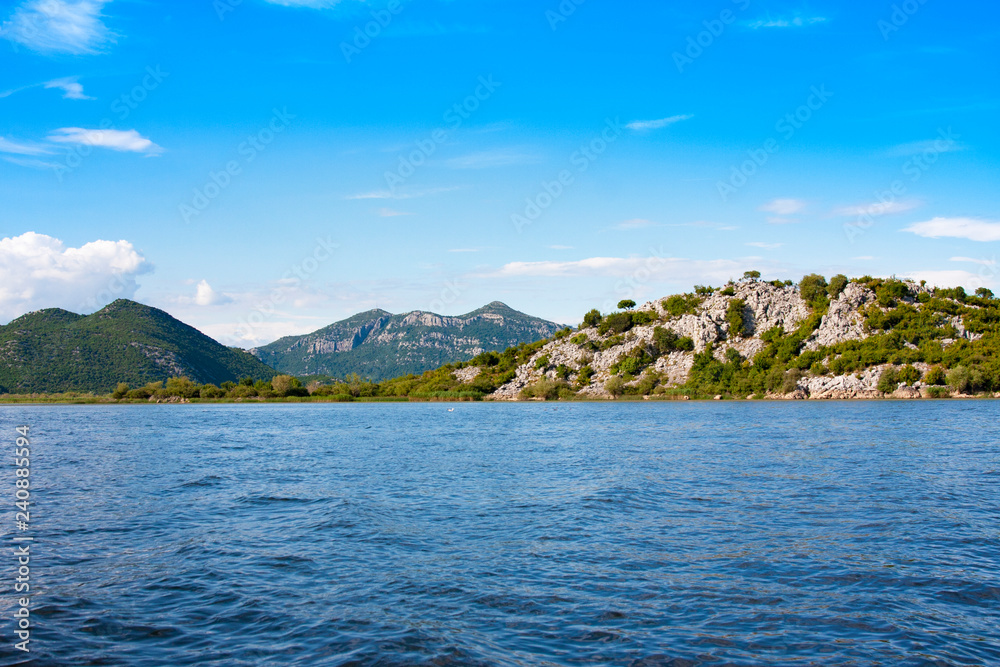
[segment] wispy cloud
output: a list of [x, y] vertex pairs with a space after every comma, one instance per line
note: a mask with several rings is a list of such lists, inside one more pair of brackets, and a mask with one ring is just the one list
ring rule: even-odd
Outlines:
[[635, 218], [637, 219], [632, 219], [621, 222], [614, 226], [614, 229], [621, 230], [631, 230], [662, 226], [662, 225], [646, 219]]
[[147, 138], [143, 137], [135, 130], [122, 131], [118, 130], [105, 130], [71, 127], [57, 129], [48, 137], [49, 141], [64, 143], [102, 147], [118, 151], [122, 151], [144, 153], [148, 155], [154, 155], [164, 152], [162, 148]]
[[911, 142], [898, 145], [887, 150], [885, 154], [889, 157], [908, 157], [925, 153], [936, 154], [961, 151], [966, 150], [966, 146], [960, 142], [950, 139], [945, 140], [941, 138]]
[[56, 163], [44, 161], [34, 158], [20, 158], [5, 156], [2, 159], [7, 162], [20, 166], [37, 169], [45, 170], [50, 169], [57, 170], [65, 166]]
[[677, 115], [665, 118], [653, 120], [642, 120], [630, 122], [625, 126], [629, 129], [639, 131], [645, 131], [663, 128], [676, 123], [693, 118], [693, 114], [687, 114], [683, 115]]
[[541, 161], [539, 156], [514, 151], [498, 150], [496, 151], [486, 151], [449, 159], [446, 164], [453, 169], [480, 169], [530, 164], [534, 164]]
[[62, 89], [64, 99], [86, 100], [92, 100], [96, 98], [85, 95], [83, 91], [83, 86], [77, 81], [76, 77], [68, 77], [50, 81], [43, 84], [44, 88], [49, 89]]
[[106, 0], [29, 0], [19, 6], [7, 21], [0, 26], [0, 36], [42, 54], [91, 54], [99, 52], [100, 48], [115, 38], [103, 23], [101, 11]]
[[617, 277], [629, 275], [638, 269], [645, 268], [654, 280], [702, 279], [725, 280], [731, 276], [741, 274], [745, 269], [743, 263], [733, 260], [694, 260], [681, 258], [619, 257], [593, 257], [575, 261], [510, 262], [491, 275], [491, 277]]
[[753, 247], [764, 249], [776, 249], [780, 248], [785, 244], [781, 243], [752, 242], [749, 242], [745, 245]]
[[409, 216], [414, 214], [410, 212], [406, 212], [398, 211], [388, 208], [383, 207], [379, 209], [378, 213], [380, 217], [392, 217]]
[[981, 242], [1000, 241], [1000, 222], [993, 222], [969, 218], [954, 218], [936, 217], [928, 221], [916, 223], [901, 230], [928, 238], [961, 238]]
[[449, 249], [448, 252], [453, 253], [473, 253], [480, 252], [480, 248], [456, 248], [454, 249]]
[[923, 203], [917, 200], [910, 200], [906, 201], [875, 202], [870, 204], [842, 207], [834, 210], [832, 215], [850, 217], [866, 215], [871, 216], [879, 216], [902, 213], [913, 210], [920, 207]]
[[808, 17], [796, 16], [791, 18], [784, 17], [760, 19], [747, 23], [748, 27], [755, 30], [765, 28], [781, 28], [802, 27], [825, 22], [829, 19], [820, 16]]
[[51, 153], [51, 150], [42, 145], [31, 143], [21, 143], [8, 140], [0, 136], [0, 152], [5, 153], [9, 153], [23, 155], [41, 155]]
[[773, 213], [779, 216], [785, 216], [797, 214], [802, 212], [807, 208], [807, 203], [803, 200], [791, 198], [777, 198], [761, 206], [758, 210]]
[[984, 266], [995, 266], [997, 263], [995, 259], [975, 258], [959, 256], [951, 257], [949, 261], [956, 262], [971, 263]]
[[345, 197], [346, 200], [398, 200], [418, 198], [431, 195], [454, 191], [460, 189], [459, 187], [441, 187], [422, 190], [410, 191], [405, 192], [385, 190], [362, 193]]

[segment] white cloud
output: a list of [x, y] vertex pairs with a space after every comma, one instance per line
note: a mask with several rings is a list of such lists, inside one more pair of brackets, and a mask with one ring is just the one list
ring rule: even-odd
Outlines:
[[755, 247], [763, 249], [776, 249], [780, 248], [785, 244], [779, 243], [753, 242], [749, 242], [745, 244], [751, 247]]
[[540, 162], [540, 158], [534, 155], [509, 151], [500, 150], [480, 152], [447, 160], [447, 165], [454, 169], [482, 169], [529, 164], [534, 164]]
[[971, 263], [985, 266], [993, 266], [997, 263], [995, 259], [976, 258], [957, 256], [952, 258], [948, 261], [957, 262]]
[[748, 23], [749, 27], [754, 30], [762, 28], [779, 28], [800, 27], [826, 22], [828, 18], [819, 16], [813, 17], [805, 17], [797, 16], [792, 18], [761, 19]]
[[875, 202], [870, 204], [842, 207], [834, 210], [833, 214], [839, 216], [851, 217], [860, 216], [879, 216], [902, 213], [913, 210], [922, 206], [922, 202], [915, 200], [905, 201]]
[[5, 153], [10, 153], [22, 155], [30, 155], [35, 156], [52, 153], [46, 147], [36, 144], [29, 144], [14, 142], [6, 139], [0, 135], [0, 152]]
[[394, 217], [414, 215], [413, 213], [409, 212], [404, 212], [398, 211], [385, 207], [379, 209], [378, 213], [380, 217]]
[[646, 228], [658, 226], [658, 224], [650, 220], [637, 218], [624, 221], [615, 225], [615, 229], [622, 230], [629, 230]]
[[0, 26], [0, 36], [37, 52], [48, 54], [66, 53], [73, 54], [96, 54], [104, 44], [113, 40], [113, 36], [102, 21], [101, 10], [106, 0], [28, 0], [15, 10], [8, 20]]
[[907, 157], [927, 153], [936, 154], [960, 151], [965, 150], [967, 147], [951, 138], [945, 139], [940, 138], [931, 140], [917, 141], [898, 145], [888, 150], [885, 155], [892, 157]]
[[196, 293], [194, 299], [195, 304], [201, 306], [210, 306], [228, 303], [233, 300], [226, 295], [216, 292], [204, 278], [196, 285]]
[[726, 280], [730, 277], [742, 274], [746, 268], [742, 262], [731, 260], [695, 260], [658, 256], [624, 258], [612, 257], [596, 257], [573, 261], [510, 262], [488, 277], [622, 277], [632, 275], [641, 269], [650, 274], [650, 280], [665, 281], [675, 281]]
[[627, 128], [638, 131], [642, 131], [660, 129], [681, 121], [687, 120], [695, 117], [689, 113], [685, 115], [677, 115], [665, 118], [654, 120], [650, 120], [634, 121], [626, 125]]
[[477, 248], [458, 248], [454, 249], [449, 249], [448, 252], [453, 253], [473, 253], [481, 251]]
[[919, 270], [906, 273], [905, 276], [915, 281], [926, 280], [929, 286], [948, 288], [963, 286], [968, 292], [973, 292], [980, 287], [991, 285], [995, 283], [991, 275], [989, 281], [984, 277], [971, 272], [960, 270]]
[[58, 239], [29, 231], [17, 237], [0, 239], [0, 321], [5, 321], [31, 311], [44, 308], [59, 307], [74, 311], [96, 309], [118, 298], [132, 298], [137, 290], [136, 277], [151, 270], [149, 263], [129, 242], [99, 240], [87, 243], [78, 248], [68, 248]]
[[67, 77], [69, 78], [56, 79], [43, 84], [45, 89], [62, 89], [64, 99], [87, 100], [93, 100], [94, 98], [84, 94], [82, 84], [78, 83], [75, 77]]
[[460, 189], [459, 187], [440, 187], [436, 188], [406, 192], [385, 190], [381, 191], [374, 191], [345, 197], [346, 200], [364, 200], [373, 199], [377, 200], [394, 199], [399, 200], [417, 198], [435, 194], [454, 191]]
[[969, 218], [952, 218], [936, 217], [931, 220], [917, 223], [903, 229], [902, 231], [910, 232], [926, 238], [939, 238], [943, 237], [960, 238], [981, 242], [1000, 241], [1000, 222], [992, 222]]
[[781, 216], [793, 215], [804, 211], [807, 205], [805, 201], [791, 198], [779, 198], [771, 201], [759, 208], [760, 211], [769, 212]]
[[73, 127], [56, 129], [48, 138], [49, 141], [102, 147], [118, 151], [138, 152], [153, 155], [163, 152], [162, 148], [148, 139], [142, 136], [135, 130], [122, 131], [118, 130], [95, 130]]

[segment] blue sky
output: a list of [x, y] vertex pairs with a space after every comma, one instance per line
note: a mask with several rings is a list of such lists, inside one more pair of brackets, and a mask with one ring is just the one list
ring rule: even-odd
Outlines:
[[178, 3], [29, 0], [0, 13], [0, 58], [0, 322], [45, 306], [89, 312], [120, 296], [157, 306], [229, 344], [250, 345], [309, 331], [368, 308], [461, 314], [496, 299], [535, 315], [573, 324], [590, 308], [610, 309], [621, 298], [645, 300], [761, 270], [767, 278], [797, 279], [807, 272], [911, 276], [939, 284], [998, 288], [1000, 110], [1000, 7], [980, 2], [768, 2], [753, 0], [678, 3], [574, 1], [413, 0], [406, 2], [221, 0]]

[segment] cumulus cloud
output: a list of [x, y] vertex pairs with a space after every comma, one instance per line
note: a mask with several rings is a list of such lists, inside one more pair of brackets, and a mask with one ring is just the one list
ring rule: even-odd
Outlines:
[[233, 300], [226, 295], [216, 292], [204, 278], [196, 285], [196, 293], [194, 299], [195, 304], [201, 306], [207, 306], [218, 305], [231, 302]]
[[1000, 241], [1000, 222], [992, 222], [970, 218], [954, 218], [936, 217], [928, 221], [918, 222], [901, 230], [929, 238], [940, 238], [945, 237], [966, 239], [979, 242]]
[[153, 155], [161, 153], [163, 149], [147, 138], [143, 137], [135, 130], [122, 131], [118, 130], [109, 130], [87, 129], [74, 127], [55, 129], [47, 139], [54, 142], [103, 147], [118, 151], [138, 152]]
[[643, 120], [630, 122], [625, 126], [629, 129], [640, 131], [644, 131], [658, 129], [695, 117], [689, 113], [684, 115], [677, 115], [665, 118], [653, 120]]
[[59, 307], [78, 312], [97, 309], [118, 298], [132, 298], [138, 288], [136, 277], [151, 270], [149, 263], [129, 242], [100, 240], [89, 242], [78, 248], [68, 248], [58, 239], [38, 233], [29, 232], [17, 237], [0, 239], [0, 321], [7, 321], [24, 313], [44, 308]]
[[995, 259], [977, 258], [959, 256], [951, 257], [949, 261], [956, 262], [971, 263], [983, 266], [993, 266], [997, 263]]
[[802, 200], [790, 198], [779, 198], [771, 201], [759, 208], [759, 210], [772, 213], [781, 216], [792, 215], [803, 212], [806, 208], [806, 203]]
[[0, 27], [0, 36], [34, 51], [45, 54], [91, 54], [99, 52], [102, 46], [113, 40], [113, 36], [103, 22], [101, 11], [106, 2], [102, 0], [30, 0], [20, 5]]
[[918, 270], [909, 272], [905, 276], [916, 281], [925, 280], [930, 286], [949, 288], [960, 286], [973, 293], [978, 288], [995, 284], [994, 272], [987, 270], [982, 275], [962, 270]]

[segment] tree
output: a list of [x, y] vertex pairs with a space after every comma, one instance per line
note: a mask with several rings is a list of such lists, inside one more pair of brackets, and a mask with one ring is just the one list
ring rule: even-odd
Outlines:
[[613, 396], [617, 397], [624, 393], [624, 382], [622, 378], [617, 376], [614, 376], [605, 382], [604, 389]]
[[800, 293], [804, 301], [815, 307], [822, 305], [826, 298], [828, 285], [824, 276], [816, 274], [810, 274], [803, 277], [800, 283]]
[[636, 307], [636, 302], [627, 298], [626, 300], [622, 300], [618, 302], [617, 306], [619, 309], [630, 310]]
[[126, 383], [118, 383], [116, 390], [112, 393], [112, 397], [117, 400], [124, 398], [130, 390], [130, 386]]
[[761, 272], [754, 270], [748, 271], [743, 274], [743, 279], [748, 281], [755, 282], [761, 278]]
[[990, 299], [994, 298], [994, 293], [986, 287], [981, 287], [976, 289], [975, 293], [978, 297], [986, 299]]
[[587, 327], [595, 327], [599, 325], [602, 319], [600, 311], [596, 309], [593, 309], [586, 313], [583, 319], [583, 324]]
[[848, 278], [842, 274], [838, 274], [832, 277], [827, 288], [828, 293], [831, 299], [836, 299], [846, 288], [849, 282]]

